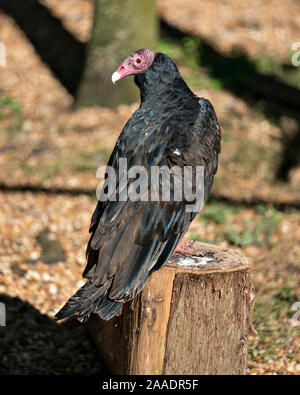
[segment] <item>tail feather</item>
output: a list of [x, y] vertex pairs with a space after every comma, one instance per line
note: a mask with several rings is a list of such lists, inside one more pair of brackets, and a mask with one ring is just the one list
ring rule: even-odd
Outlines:
[[123, 304], [122, 302], [118, 302], [108, 298], [106, 294], [99, 307], [94, 311], [99, 314], [102, 319], [108, 320], [112, 318], [119, 313]]
[[81, 322], [85, 322], [92, 313], [98, 313], [102, 319], [107, 320], [111, 318], [119, 312], [122, 305], [123, 304], [108, 298], [107, 292], [111, 286], [111, 280], [101, 287], [97, 287], [89, 281], [81, 287], [68, 301], [63, 307], [55, 316], [56, 321], [66, 318], [74, 316]]

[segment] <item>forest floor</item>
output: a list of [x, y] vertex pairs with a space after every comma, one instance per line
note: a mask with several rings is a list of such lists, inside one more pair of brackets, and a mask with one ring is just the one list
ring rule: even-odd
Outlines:
[[[96, 107], [74, 110], [72, 97], [36, 52], [33, 45], [11, 16], [0, 12], [1, 40], [7, 47], [7, 67], [0, 68], [0, 291], [0, 301], [7, 305], [7, 327], [0, 327], [0, 372], [12, 374], [63, 374], [102, 374], [105, 370], [98, 354], [82, 326], [75, 324], [57, 324], [52, 318], [56, 312], [83, 282], [81, 274], [85, 265], [85, 249], [89, 234], [87, 230], [96, 201], [95, 191], [99, 181], [96, 177], [96, 168], [105, 164], [124, 124], [139, 103], [111, 109]], [[177, 0], [158, 0], [158, 9], [164, 20], [180, 29], [186, 35], [180, 42], [164, 36], [158, 44], [158, 51], [167, 52], [176, 61], [185, 79], [196, 93], [209, 99], [213, 104], [222, 128], [223, 137], [219, 168], [210, 200], [192, 224], [186, 237], [241, 250], [253, 263], [252, 278], [256, 293], [255, 307], [252, 313], [254, 330], [250, 335], [249, 374], [300, 374], [300, 327], [295, 324], [292, 307], [300, 298], [300, 166], [294, 166], [289, 173], [287, 183], [275, 178], [285, 136], [297, 132], [297, 119], [287, 112], [279, 112], [275, 118], [266, 113], [264, 100], [247, 100], [235, 93], [207, 68], [199, 65], [201, 49], [196, 37], [207, 41], [225, 56], [236, 47], [241, 48], [263, 74], [271, 71], [276, 77], [296, 87], [300, 87], [299, 69], [282, 68], [290, 62], [290, 45], [296, 41], [300, 26], [298, 3], [292, 0], [263, 2], [255, 0], [249, 13], [249, 3], [241, 0], [211, 1], [205, 7], [195, 0], [187, 0], [183, 9]], [[69, 0], [68, 4], [55, 0], [40, 1], [52, 15], [61, 20], [63, 28], [82, 44], [88, 41], [92, 20], [92, 0]]]

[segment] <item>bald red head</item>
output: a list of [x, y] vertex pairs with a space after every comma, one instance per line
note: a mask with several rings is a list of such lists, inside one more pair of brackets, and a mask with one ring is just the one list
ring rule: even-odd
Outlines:
[[128, 75], [144, 73], [152, 64], [154, 60], [155, 54], [151, 50], [147, 49], [140, 49], [135, 52], [126, 58], [119, 66], [112, 76], [112, 82], [114, 83], [119, 80]]

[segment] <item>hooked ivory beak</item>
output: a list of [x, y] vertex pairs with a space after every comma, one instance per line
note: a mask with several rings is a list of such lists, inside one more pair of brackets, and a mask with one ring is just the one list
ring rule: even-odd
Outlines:
[[114, 85], [116, 82], [117, 81], [120, 79], [121, 79], [121, 74], [117, 72], [114, 72], [112, 75], [112, 81]]

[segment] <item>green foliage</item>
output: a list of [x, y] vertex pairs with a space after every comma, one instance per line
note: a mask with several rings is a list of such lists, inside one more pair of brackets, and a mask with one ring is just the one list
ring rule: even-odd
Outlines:
[[276, 63], [274, 58], [267, 54], [263, 52], [261, 52], [257, 57], [255, 60], [256, 70], [264, 74], [273, 74], [278, 73], [280, 69], [280, 64]]
[[23, 119], [21, 118], [16, 118], [18, 119], [13, 119], [10, 123], [9, 127], [7, 128], [7, 132], [13, 134], [23, 132]]
[[213, 200], [211, 200], [206, 206], [199, 218], [200, 221], [205, 222], [211, 221], [217, 224], [223, 224], [227, 221], [228, 215], [240, 212], [243, 208], [240, 206], [232, 206], [225, 204], [219, 203]]
[[[291, 338], [300, 334], [300, 327], [294, 329], [291, 324], [292, 315], [291, 306], [293, 302], [297, 300], [297, 296], [293, 293], [287, 282], [286, 286], [282, 286], [279, 293], [270, 293], [267, 295], [260, 297], [255, 303], [255, 307], [252, 313], [252, 324], [258, 333], [255, 337], [255, 341], [250, 344], [249, 351], [249, 359], [254, 361], [257, 356], [261, 356], [267, 361], [277, 357], [278, 347], [288, 347], [288, 344]], [[300, 358], [298, 356], [291, 353], [286, 357], [292, 360]]]
[[293, 288], [287, 285], [285, 285], [281, 287], [279, 292], [275, 295], [275, 298], [280, 301], [286, 301], [292, 303], [296, 302], [298, 301], [296, 296], [293, 293]]
[[[271, 147], [258, 141], [251, 141], [251, 145], [248, 139], [244, 139], [237, 136], [230, 136], [230, 126], [225, 124], [223, 129], [229, 133], [227, 139], [223, 140], [222, 150], [223, 154], [222, 159], [222, 164], [223, 168], [231, 167], [230, 176], [250, 178], [258, 171], [258, 167], [264, 162], [266, 165], [263, 174], [263, 179], [270, 182], [274, 182], [274, 170], [278, 162], [279, 151], [277, 147], [270, 149]], [[238, 120], [235, 120], [235, 128], [243, 128], [243, 123]], [[231, 166], [232, 163], [240, 164], [237, 166]], [[226, 174], [222, 174], [226, 177]]]
[[203, 89], [204, 88], [209, 88], [217, 90], [222, 88], [220, 81], [210, 76], [207, 70], [200, 69], [202, 48], [201, 47], [201, 42], [198, 38], [187, 36], [178, 41], [172, 40], [167, 38], [161, 39], [156, 46], [157, 51], [165, 53], [173, 59], [177, 65], [182, 66], [182, 74], [187, 84], [195, 88]]
[[202, 238], [198, 236], [194, 233], [190, 233], [189, 235], [188, 233], [187, 239], [190, 240], [202, 242], [209, 243], [209, 244], [213, 242], [212, 241], [207, 239]]
[[225, 223], [227, 215], [226, 210], [224, 210], [221, 208], [213, 206], [209, 206], [202, 215], [201, 219], [204, 221], [207, 220], [211, 220], [216, 223], [219, 224]]
[[51, 179], [52, 176], [56, 174], [56, 164], [52, 163], [47, 166], [43, 164], [32, 163], [25, 161], [24, 161], [20, 163], [19, 167], [23, 170], [26, 175], [36, 177], [37, 180], [42, 183], [50, 179]]
[[255, 208], [256, 212], [260, 214], [264, 214], [266, 212], [266, 208], [265, 204], [261, 203], [260, 203], [256, 205]]
[[[273, 247], [272, 237], [279, 225], [280, 221], [276, 210], [267, 209], [265, 205], [260, 204], [255, 207], [257, 214], [254, 219], [246, 221], [241, 231], [237, 230], [232, 227], [228, 227], [224, 229], [217, 234], [217, 241], [227, 240], [232, 244], [241, 247], [252, 245], [265, 246], [269, 248]], [[242, 205], [238, 205], [234, 206], [223, 203], [219, 203], [211, 199], [199, 217], [200, 222], [208, 223], [210, 222], [219, 225], [223, 225], [227, 223], [232, 215], [240, 213], [245, 207]], [[197, 236], [193, 234], [190, 234], [191, 239], [197, 240]]]
[[182, 45], [182, 52], [185, 57], [185, 64], [190, 68], [194, 70], [197, 70], [199, 66], [200, 61], [200, 57], [199, 54], [201, 50], [201, 44], [200, 40], [194, 37], [183, 37], [181, 41]]
[[237, 231], [231, 228], [225, 229], [218, 237], [224, 238], [232, 244], [240, 247], [244, 247], [252, 244], [260, 246], [264, 245], [270, 248], [274, 246], [272, 239], [272, 235], [276, 230], [280, 222], [277, 213], [271, 210], [259, 215], [254, 219], [246, 222], [243, 231]]
[[23, 122], [23, 118], [21, 112], [22, 108], [20, 104], [14, 99], [10, 97], [6, 96], [0, 96], [0, 120], [4, 119], [9, 121], [9, 125], [5, 128], [5, 132], [13, 134], [18, 133], [22, 131]]
[[224, 235], [230, 243], [238, 246], [243, 247], [248, 245], [253, 244], [256, 242], [255, 235], [252, 231], [247, 229], [240, 232], [234, 230], [234, 229], [229, 228], [224, 231]]
[[9, 109], [10, 109], [12, 113], [17, 114], [21, 112], [21, 104], [14, 99], [10, 97], [6, 96], [0, 96], [0, 119], [3, 115], [3, 111], [8, 108]]
[[[279, 64], [274, 58], [269, 55], [265, 53], [260, 53], [254, 60], [255, 65], [258, 72], [268, 75], [272, 75], [285, 82], [290, 85], [298, 87], [300, 82], [300, 67], [295, 67], [290, 64], [286, 65]], [[291, 59], [292, 53], [290, 57]]]
[[95, 158], [95, 154], [93, 151], [93, 153], [85, 151], [79, 151], [79, 150], [74, 153], [72, 160], [72, 167], [76, 170], [74, 171], [83, 172], [95, 172], [97, 167]]
[[253, 81], [253, 77], [258, 73], [272, 76], [290, 85], [298, 87], [300, 83], [300, 68], [279, 63], [276, 58], [261, 52], [257, 56], [250, 58], [248, 54], [242, 49], [238, 48], [233, 49], [230, 54], [223, 55], [206, 43], [202, 43], [199, 38], [191, 36], [187, 36], [177, 39], [167, 37], [160, 40], [157, 46], [158, 51], [166, 53], [178, 64], [184, 66], [189, 69], [183, 72], [183, 76], [190, 85], [197, 88], [209, 88], [216, 89], [225, 88], [238, 91], [250, 88]]
[[81, 172], [95, 172], [98, 167], [101, 163], [105, 164], [108, 160], [110, 153], [107, 149], [103, 143], [99, 143], [95, 150], [91, 151], [87, 151], [77, 150], [73, 152], [72, 159], [72, 166], [76, 171]]

